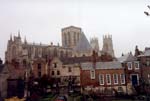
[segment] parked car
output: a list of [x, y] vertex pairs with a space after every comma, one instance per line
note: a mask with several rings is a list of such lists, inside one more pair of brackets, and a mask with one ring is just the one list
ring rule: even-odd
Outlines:
[[55, 101], [67, 101], [67, 100], [66, 96], [58, 96]]

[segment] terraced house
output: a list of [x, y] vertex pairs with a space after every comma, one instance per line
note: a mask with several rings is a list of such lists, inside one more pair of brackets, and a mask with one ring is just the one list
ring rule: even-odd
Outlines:
[[84, 91], [88, 92], [95, 91], [93, 92], [101, 94], [105, 94], [107, 93], [112, 94], [116, 92], [122, 92], [126, 93], [126, 87], [125, 74], [124, 69], [121, 64], [120, 62], [116, 61], [112, 61], [108, 62], [96, 62], [94, 65], [93, 62], [87, 62], [81, 63], [81, 76], [80, 74], [81, 80], [81, 86], [83, 90]]

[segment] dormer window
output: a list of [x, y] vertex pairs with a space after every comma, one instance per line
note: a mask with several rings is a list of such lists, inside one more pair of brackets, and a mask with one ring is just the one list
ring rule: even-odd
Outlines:
[[139, 62], [137, 61], [133, 63], [135, 64], [134, 65], [135, 69], [139, 69]]
[[91, 70], [90, 73], [91, 79], [95, 79], [95, 70]]
[[132, 62], [128, 62], [127, 64], [128, 68], [128, 70], [132, 70]]

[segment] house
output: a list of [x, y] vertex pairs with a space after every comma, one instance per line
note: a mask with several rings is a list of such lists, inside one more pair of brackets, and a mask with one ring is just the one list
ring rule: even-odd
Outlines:
[[124, 67], [125, 75], [126, 80], [127, 92], [129, 95], [134, 94], [136, 94], [139, 88], [138, 87], [140, 86], [141, 74], [141, 70], [140, 63], [139, 59], [135, 56], [133, 56], [131, 52], [127, 54], [122, 56], [119, 58], [118, 59], [118, 60], [122, 65]]
[[139, 81], [141, 77], [141, 76], [140, 72], [141, 74], [140, 67], [140, 61], [136, 58], [138, 57], [133, 56], [132, 53], [128, 53], [128, 54], [121, 56], [123, 57], [118, 58], [118, 60], [122, 65], [125, 69], [126, 78], [126, 82], [129, 83], [133, 84], [131, 85], [134, 86], [138, 86], [139, 85]]
[[85, 91], [89, 92], [93, 91], [99, 93], [104, 93], [108, 90], [110, 90], [112, 92], [124, 92], [125, 94], [126, 90], [126, 86], [125, 75], [124, 69], [121, 64], [120, 62], [116, 61], [112, 61], [108, 62], [97, 62], [95, 63], [91, 62], [87, 62], [81, 63], [81, 68], [80, 77], [82, 90]]
[[56, 57], [52, 59], [50, 65], [50, 75], [54, 82], [58, 82], [60, 84], [58, 85], [64, 86], [68, 86], [68, 82], [70, 78], [75, 79], [75, 84], [80, 85], [80, 68], [78, 63], [76, 59], [73, 60], [73, 58], [60, 58]]
[[46, 75], [44, 74], [48, 75], [48, 64], [45, 59], [41, 58], [39, 58], [33, 61], [32, 69], [32, 72], [35, 78], [40, 78], [44, 75]]
[[141, 73], [142, 81], [146, 83], [146, 84], [150, 84], [150, 48], [145, 48], [144, 52], [143, 53], [143, 54], [138, 55], [137, 59], [138, 58], [139, 59], [141, 68]]

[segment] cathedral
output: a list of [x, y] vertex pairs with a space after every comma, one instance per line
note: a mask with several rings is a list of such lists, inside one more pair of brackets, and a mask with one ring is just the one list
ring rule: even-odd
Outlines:
[[47, 44], [47, 45], [32, 43], [28, 42], [25, 37], [24, 42], [23, 42], [20, 35], [20, 32], [18, 32], [18, 36], [17, 36], [12, 37], [11, 35], [9, 41], [8, 39], [7, 49], [5, 53], [5, 58], [7, 62], [12, 62], [12, 60], [18, 61], [20, 63], [24, 61], [32, 61], [38, 58], [42, 58], [46, 59], [56, 57], [78, 57], [87, 56], [91, 56], [93, 50], [97, 52], [99, 55], [107, 53], [113, 57], [115, 57], [114, 53], [112, 40], [112, 36], [108, 35], [103, 36], [103, 46], [102, 50], [99, 49], [99, 45], [98, 38], [91, 38], [89, 42], [84, 33], [82, 29], [78, 27], [73, 26], [69, 26], [69, 27], [64, 28], [61, 30], [62, 42], [62, 46], [58, 45], [53, 45], [53, 43]]
[[[103, 36], [103, 44], [102, 51], [99, 47], [99, 45], [98, 38], [95, 37], [90, 39], [90, 43], [81, 28], [73, 26], [69, 26], [62, 29], [61, 32], [62, 42], [62, 46], [58, 44], [59, 45], [54, 45], [51, 41], [51, 43], [46, 45], [44, 44], [31, 43], [26, 40], [26, 37], [23, 42], [21, 38], [20, 32], [18, 32], [18, 36], [17, 36], [12, 37], [11, 35], [9, 41], [8, 39], [7, 49], [5, 53], [5, 57], [6, 61], [9, 65], [8, 66], [11, 71], [16, 72], [14, 76], [14, 72], [10, 77], [14, 78], [27, 76], [31, 75], [31, 71], [35, 76], [36, 77], [40, 77], [45, 74], [53, 75], [56, 72], [55, 74], [60, 74], [59, 72], [66, 69], [58, 70], [56, 71], [55, 67], [53, 72], [52, 68], [56, 66], [59, 62], [62, 67], [66, 66], [68, 68], [72, 67], [73, 68], [77, 66], [72, 64], [80, 64], [81, 62], [92, 61], [91, 58], [93, 52], [96, 52], [97, 56], [102, 58], [99, 60], [108, 60], [104, 57], [107, 56], [112, 58], [115, 59], [114, 51], [113, 49], [112, 36], [108, 35]], [[73, 70], [76, 71], [80, 73], [79, 68], [77, 70]], [[63, 65], [67, 63], [67, 64], [69, 66]], [[53, 63], [52, 65], [52, 61], [56, 61]]]

